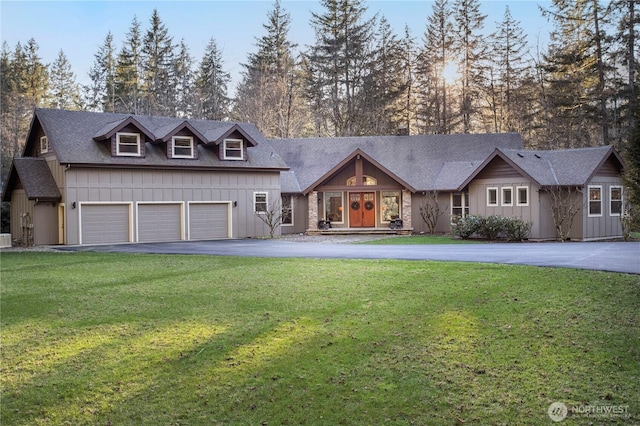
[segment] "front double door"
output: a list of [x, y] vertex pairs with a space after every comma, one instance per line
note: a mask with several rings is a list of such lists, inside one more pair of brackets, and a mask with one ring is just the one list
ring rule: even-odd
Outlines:
[[375, 227], [376, 223], [375, 216], [375, 192], [355, 192], [349, 194], [349, 227]]

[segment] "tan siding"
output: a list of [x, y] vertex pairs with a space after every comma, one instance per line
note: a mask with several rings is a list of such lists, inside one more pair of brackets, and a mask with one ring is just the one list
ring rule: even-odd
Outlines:
[[[195, 201], [221, 201], [230, 202], [237, 201], [239, 206], [232, 208], [232, 238], [240, 238], [264, 235], [269, 232], [265, 226], [253, 213], [253, 191], [268, 191], [270, 201], [280, 197], [280, 187], [279, 172], [220, 172], [181, 170], [155, 171], [135, 170], [101, 170], [97, 173], [88, 169], [71, 168], [68, 172], [68, 197], [66, 201], [68, 207], [74, 201], [113, 202], [122, 201], [129, 202], [144, 201], [148, 202]], [[78, 219], [77, 210], [69, 209], [68, 214], [68, 244], [78, 244]]]
[[11, 228], [12, 240], [15, 240], [22, 244], [27, 244], [27, 232], [32, 232], [27, 229], [22, 227], [22, 223], [20, 219], [23, 213], [28, 213], [31, 223], [33, 223], [34, 213], [34, 202], [27, 199], [26, 193], [23, 189], [11, 191]]

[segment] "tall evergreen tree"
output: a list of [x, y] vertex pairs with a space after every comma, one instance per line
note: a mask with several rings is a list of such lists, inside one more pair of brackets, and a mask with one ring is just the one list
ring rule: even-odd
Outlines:
[[134, 16], [125, 40], [117, 58], [115, 73], [114, 96], [113, 94], [114, 111], [137, 114], [142, 114], [144, 111], [144, 92], [142, 78], [142, 45], [140, 23]]
[[459, 65], [461, 72], [461, 84], [460, 107], [462, 122], [462, 132], [469, 133], [479, 129], [475, 123], [479, 93], [484, 84], [484, 70], [487, 48], [482, 30], [486, 16], [481, 13], [479, 0], [454, 0], [454, 18], [458, 28], [455, 37], [454, 46], [460, 61]]
[[215, 39], [211, 38], [207, 46], [196, 77], [196, 90], [197, 94], [196, 117], [203, 119], [216, 120], [222, 120], [227, 119], [230, 100], [227, 95], [228, 85], [231, 79], [229, 73], [225, 72], [223, 66], [222, 53], [218, 48]]
[[273, 9], [269, 12], [267, 23], [263, 24], [266, 34], [256, 40], [257, 53], [248, 54], [248, 62], [244, 65], [243, 78], [238, 87], [234, 112], [241, 119], [254, 122], [263, 133], [270, 137], [289, 137], [299, 133], [305, 118], [304, 109], [300, 92], [300, 81], [293, 52], [296, 46], [288, 37], [291, 20], [290, 15], [282, 8], [280, 0], [276, 0]]
[[454, 62], [453, 42], [453, 25], [451, 21], [452, 10], [449, 0], [436, 0], [432, 7], [432, 11], [427, 20], [427, 27], [424, 39], [424, 46], [418, 59], [420, 102], [418, 113], [422, 124], [420, 132], [425, 133], [446, 134], [451, 132], [454, 122], [451, 105], [451, 94], [452, 88], [448, 83], [445, 72], [450, 63]]
[[179, 50], [174, 62], [174, 69], [173, 73], [175, 96], [174, 110], [173, 115], [181, 117], [189, 117], [193, 115], [194, 103], [194, 90], [195, 78], [192, 70], [193, 66], [193, 59], [190, 54], [186, 43], [183, 39], [179, 46]]
[[88, 109], [93, 111], [114, 112], [115, 110], [116, 66], [115, 48], [113, 44], [113, 35], [109, 31], [102, 45], [94, 56], [94, 62], [89, 72], [89, 78], [91, 83], [83, 87], [85, 100]]
[[58, 56], [51, 66], [50, 71], [50, 89], [48, 98], [50, 107], [58, 109], [63, 109], [74, 110], [81, 109], [80, 91], [70, 64], [62, 49], [60, 50]]
[[49, 78], [48, 67], [42, 63], [39, 53], [39, 47], [35, 39], [31, 38], [24, 48], [25, 67], [21, 71], [21, 77], [22, 93], [32, 101], [34, 106], [44, 106], [49, 85]]
[[145, 103], [145, 112], [151, 115], [171, 115], [175, 102], [175, 91], [171, 84], [173, 80], [174, 47], [173, 40], [158, 13], [157, 9], [154, 9], [150, 21], [151, 25], [144, 36], [142, 49], [143, 55], [143, 72], [142, 79], [144, 83]]
[[354, 101], [357, 93], [363, 89], [364, 78], [371, 66], [370, 57], [375, 18], [365, 19], [366, 7], [363, 0], [321, 0], [324, 13], [312, 13], [311, 23], [316, 35], [316, 42], [309, 53], [311, 87], [315, 87], [318, 95], [329, 103], [331, 112], [328, 118], [330, 131], [336, 136], [348, 136], [356, 134], [356, 106]]

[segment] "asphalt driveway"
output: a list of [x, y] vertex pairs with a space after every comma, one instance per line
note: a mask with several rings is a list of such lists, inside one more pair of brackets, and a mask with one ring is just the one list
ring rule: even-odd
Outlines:
[[296, 258], [373, 259], [427, 260], [476, 262], [574, 268], [640, 274], [640, 242], [511, 243], [472, 244], [468, 245], [366, 245], [268, 240], [245, 239], [239, 240], [191, 241], [164, 243], [157, 243], [62, 247], [57, 249], [80, 251], [159, 254], [197, 254], [201, 255]]

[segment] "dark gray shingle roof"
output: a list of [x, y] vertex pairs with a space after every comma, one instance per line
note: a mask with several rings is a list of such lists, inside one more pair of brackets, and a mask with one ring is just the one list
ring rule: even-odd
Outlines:
[[271, 144], [295, 174], [301, 190], [306, 190], [335, 166], [355, 151], [359, 149], [388, 170], [417, 190], [453, 189], [468, 176], [471, 170], [487, 158], [498, 147], [508, 149], [523, 149], [523, 143], [518, 133], [500, 134], [430, 135], [406, 136], [373, 136], [330, 138], [286, 139], [271, 139]]
[[13, 161], [13, 167], [25, 191], [28, 198], [32, 200], [36, 199], [50, 201], [58, 201], [62, 199], [61, 194], [46, 162], [44, 158], [39, 158], [25, 157], [23, 158], [15, 158]]
[[503, 154], [541, 185], [546, 186], [560, 185], [567, 186], [581, 186], [586, 184], [597, 169], [614, 151], [610, 145], [590, 148], [581, 148], [562, 150], [534, 151], [499, 149]]
[[[195, 168], [270, 169], [284, 170], [288, 167], [254, 125], [246, 123], [233, 123], [177, 118], [142, 116], [133, 116], [129, 114], [101, 113], [44, 109], [36, 109], [35, 117], [41, 124], [61, 164], [75, 164], [146, 167], [191, 167]], [[212, 152], [213, 142], [207, 146], [198, 144], [198, 159], [167, 159], [166, 144], [160, 143], [146, 143], [144, 158], [128, 157], [115, 157], [111, 155], [110, 145], [108, 141], [95, 141], [94, 137], [107, 134], [120, 124], [131, 117], [151, 133], [157, 142], [186, 121], [202, 135], [209, 136], [222, 135], [236, 124], [246, 134], [257, 144], [248, 148], [246, 157], [247, 161], [222, 161]]]

